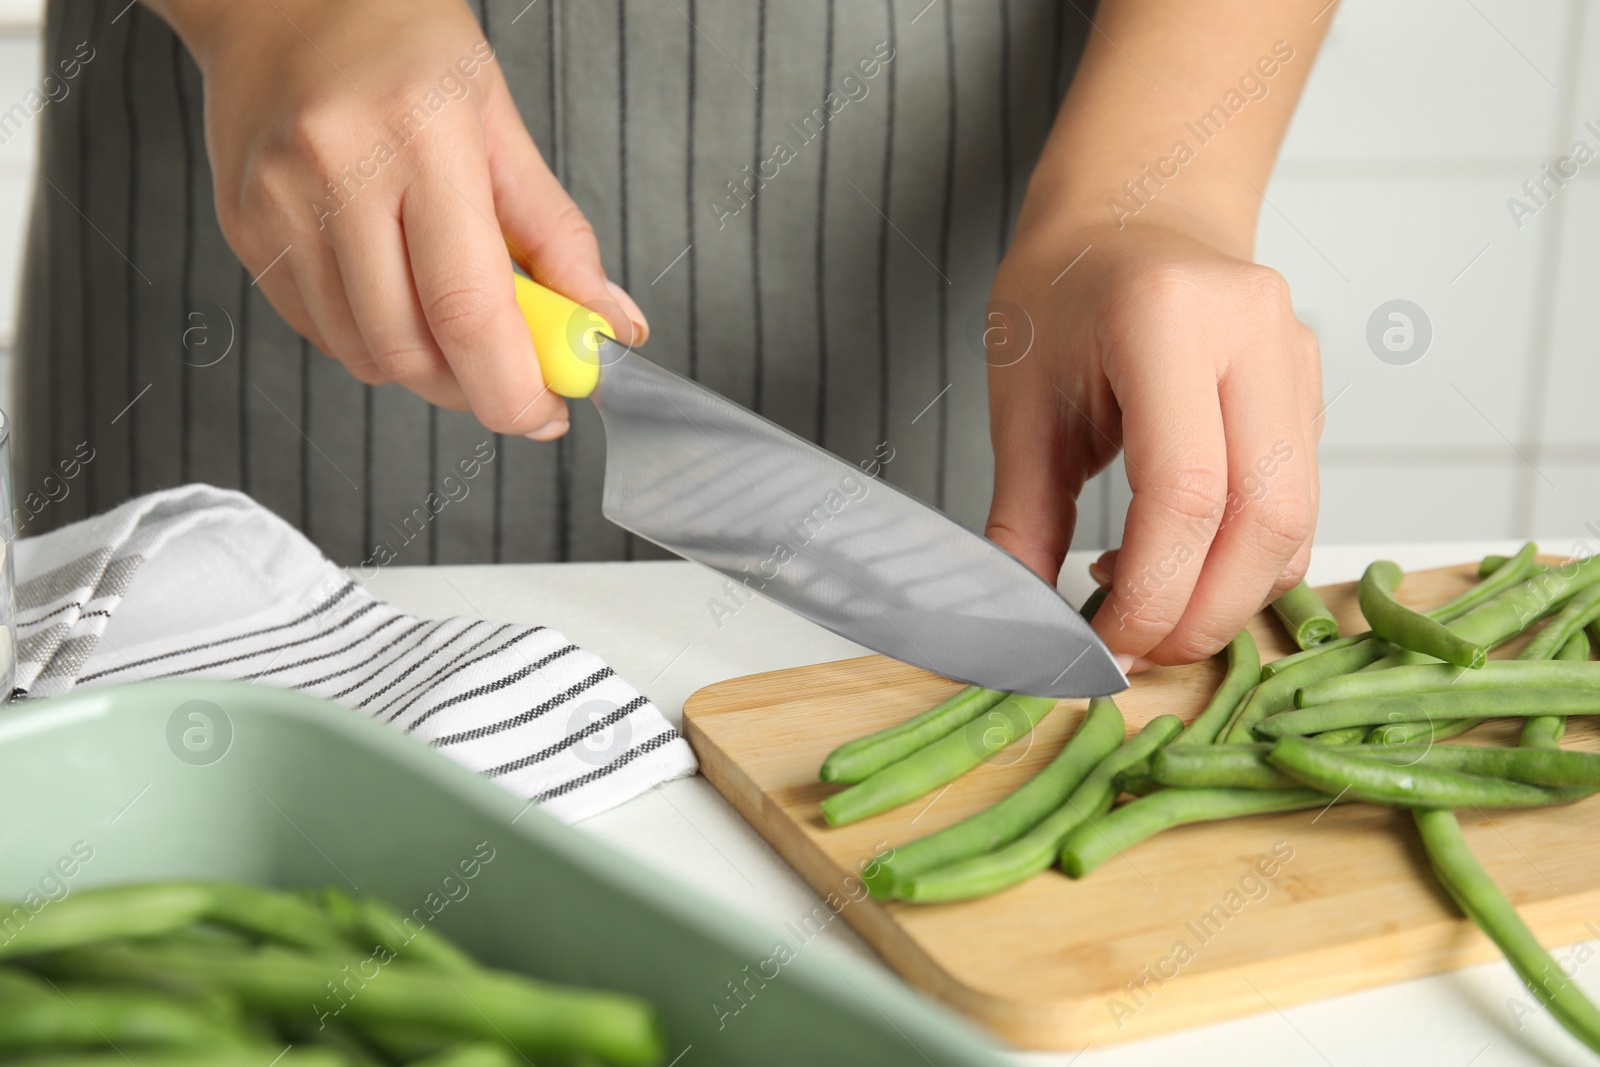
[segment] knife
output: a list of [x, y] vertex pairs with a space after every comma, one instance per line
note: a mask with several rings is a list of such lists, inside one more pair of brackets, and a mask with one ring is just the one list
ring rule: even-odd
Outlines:
[[516, 293], [548, 387], [565, 398], [593, 400], [607, 436], [602, 512], [611, 522], [874, 651], [962, 682], [1035, 696], [1082, 697], [1117, 693], [1129, 684], [1113, 658], [1083, 617], [1052, 587], [1006, 551], [907, 494], [709, 389], [659, 367], [609, 336], [604, 317], [515, 272]]

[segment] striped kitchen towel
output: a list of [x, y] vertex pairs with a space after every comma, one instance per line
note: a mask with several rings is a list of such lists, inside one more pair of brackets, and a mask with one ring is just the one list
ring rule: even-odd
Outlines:
[[697, 766], [689, 746], [653, 705], [602, 660], [548, 627], [460, 618], [425, 620], [408, 615], [373, 597], [290, 526], [243, 494], [193, 484], [136, 498], [109, 512], [16, 544], [17, 660], [14, 697], [48, 697], [80, 686], [180, 677], [238, 680], [304, 691], [339, 703], [419, 739], [569, 823], [606, 810], [666, 780], [693, 774]]

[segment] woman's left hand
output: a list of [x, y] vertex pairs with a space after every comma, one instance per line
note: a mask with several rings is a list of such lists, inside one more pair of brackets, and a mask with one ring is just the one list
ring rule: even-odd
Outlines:
[[1268, 600], [1301, 580], [1308, 562], [1319, 497], [1315, 455], [1323, 408], [1317, 340], [1294, 314], [1286, 282], [1277, 272], [1215, 247], [1203, 229], [1168, 220], [1079, 228], [1036, 222], [1020, 231], [997, 276], [990, 299], [990, 410], [997, 479], [986, 533], [1046, 579], [1055, 581], [1075, 528], [1078, 493], [1123, 448], [1132, 495], [1120, 550], [1101, 558], [1113, 588], [1094, 625], [1110, 649], [1129, 669], [1198, 660], [1219, 651]]

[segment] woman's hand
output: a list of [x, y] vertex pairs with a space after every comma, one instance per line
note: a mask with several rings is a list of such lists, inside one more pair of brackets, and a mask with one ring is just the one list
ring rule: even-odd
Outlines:
[[214, 0], [164, 0], [153, 5], [181, 34], [204, 75], [206, 135], [221, 231], [272, 304], [289, 324], [365, 383], [398, 382], [433, 404], [473, 411], [489, 430], [547, 440], [568, 429], [565, 402], [545, 388], [525, 323], [515, 303], [507, 245], [538, 280], [582, 303], [603, 309], [620, 338], [643, 339], [644, 318], [622, 290], [607, 281], [591, 226], [544, 162], [528, 135], [481, 29], [461, 0], [223, 3]]
[[[1057, 576], [1075, 526], [1077, 494], [1123, 448], [1133, 496], [1120, 549], [1100, 559], [1113, 587], [1094, 624], [1110, 649], [1132, 668], [1197, 660], [1217, 652], [1269, 598], [1297, 583], [1307, 566], [1319, 499], [1315, 458], [1322, 408], [1318, 345], [1312, 332], [1296, 319], [1285, 282], [1278, 273], [1218, 249], [1201, 227], [1186, 227], [1180, 219], [1074, 229], [1027, 218], [998, 274], [990, 302], [991, 328], [990, 408], [997, 477], [987, 534], [1049, 580]], [[1031, 335], [1033, 348], [1018, 360], [1018, 348]]]

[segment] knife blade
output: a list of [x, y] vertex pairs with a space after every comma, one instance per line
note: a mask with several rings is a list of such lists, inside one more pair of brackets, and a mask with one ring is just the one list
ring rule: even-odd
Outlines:
[[616, 525], [725, 576], [733, 582], [874, 651], [970, 684], [1039, 696], [1074, 697], [1107, 695], [1128, 687], [1126, 678], [1092, 628], [1058, 592], [1009, 553], [906, 493], [713, 391], [657, 366], [609, 336], [603, 317], [517, 274], [517, 294], [550, 389], [570, 398], [589, 396], [600, 414], [607, 440], [602, 513]]

